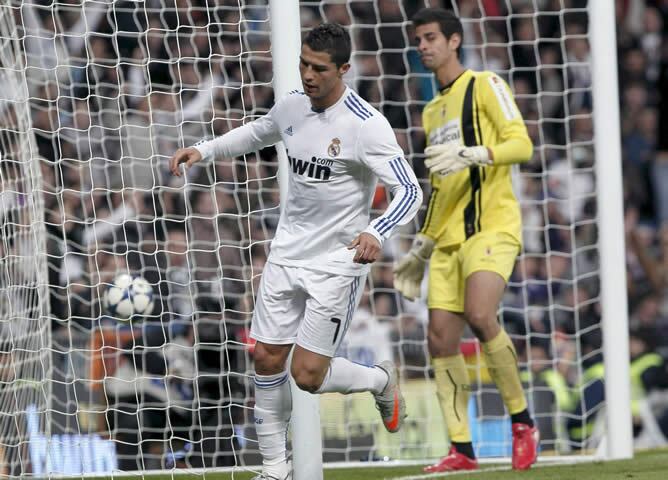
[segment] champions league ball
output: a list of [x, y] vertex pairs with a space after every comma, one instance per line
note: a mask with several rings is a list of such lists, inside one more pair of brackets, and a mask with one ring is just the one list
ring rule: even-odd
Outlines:
[[121, 274], [114, 279], [112, 284], [107, 289], [104, 294], [103, 304], [107, 314], [119, 320], [125, 321], [129, 320], [134, 316], [143, 316], [150, 315], [153, 309], [153, 291], [152, 287], [144, 278], [125, 274]]

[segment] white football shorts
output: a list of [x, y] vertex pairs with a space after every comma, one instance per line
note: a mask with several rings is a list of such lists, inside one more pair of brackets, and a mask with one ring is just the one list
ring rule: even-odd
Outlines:
[[365, 276], [348, 276], [316, 271], [300, 267], [291, 267], [267, 262], [263, 271], [251, 325], [251, 337], [266, 344], [289, 344], [296, 343], [307, 350], [327, 356], [333, 357], [349, 326], [364, 289]]

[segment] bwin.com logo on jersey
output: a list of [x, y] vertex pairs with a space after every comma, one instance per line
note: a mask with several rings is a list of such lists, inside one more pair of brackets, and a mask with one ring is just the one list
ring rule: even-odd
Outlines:
[[331, 168], [334, 162], [332, 159], [325, 158], [321, 158], [313, 156], [309, 161], [290, 156], [288, 152], [288, 160], [293, 172], [293, 173], [306, 176], [318, 180], [329, 180], [331, 173]]

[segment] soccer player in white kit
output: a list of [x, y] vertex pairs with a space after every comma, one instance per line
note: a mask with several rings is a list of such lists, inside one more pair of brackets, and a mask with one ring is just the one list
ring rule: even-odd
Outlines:
[[[170, 162], [172, 174], [181, 175], [180, 164], [190, 166], [198, 161], [238, 156], [283, 141], [289, 157], [289, 186], [286, 202], [262, 277], [251, 327], [251, 336], [257, 340], [255, 351], [255, 422], [260, 451], [263, 458], [263, 472], [256, 479], [284, 480], [292, 477], [287, 453], [286, 434], [291, 412], [291, 396], [288, 380], [287, 359], [292, 346], [296, 343], [290, 371], [300, 389], [314, 393], [339, 392], [344, 394], [366, 391], [373, 393], [386, 429], [391, 432], [399, 431], [405, 416], [405, 404], [399, 388], [396, 368], [390, 359], [374, 367], [360, 365], [334, 355], [347, 330], [362, 293], [370, 264], [379, 258], [382, 244], [398, 226], [408, 223], [422, 204], [422, 193], [415, 176], [405, 160], [388, 120], [344, 84], [342, 77], [349, 69], [351, 42], [347, 32], [339, 25], [323, 24], [310, 31], [303, 41], [300, 58], [300, 71], [304, 92], [295, 91], [278, 100], [268, 114], [220, 137], [176, 152]], [[370, 207], [378, 178], [393, 192], [393, 200], [381, 216], [370, 222]]]

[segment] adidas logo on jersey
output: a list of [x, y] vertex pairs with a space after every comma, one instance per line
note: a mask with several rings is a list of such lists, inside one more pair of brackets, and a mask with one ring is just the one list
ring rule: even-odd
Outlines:
[[332, 159], [324, 158], [320, 158], [313, 156], [310, 161], [304, 160], [290, 156], [288, 152], [288, 159], [289, 163], [292, 168], [293, 173], [310, 177], [319, 180], [329, 180], [331, 173], [331, 167], [334, 162]]
[[290, 126], [283, 132], [286, 134], [290, 136], [294, 135], [293, 134], [293, 128], [294, 127]]

